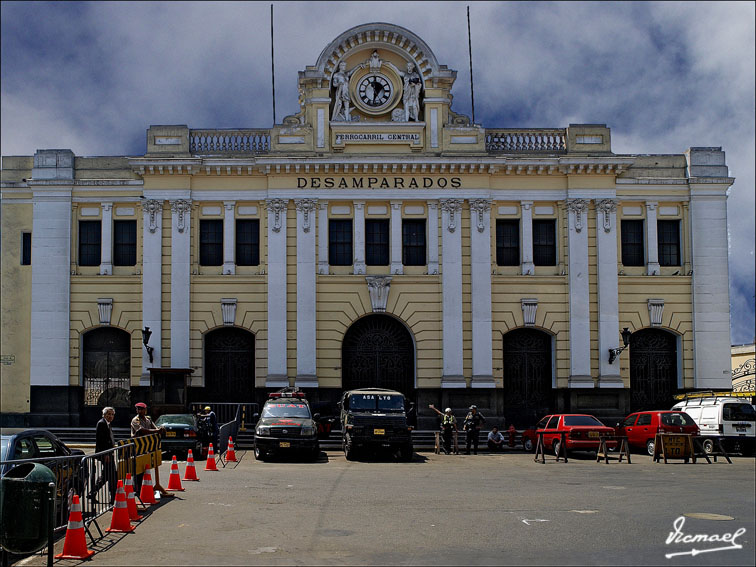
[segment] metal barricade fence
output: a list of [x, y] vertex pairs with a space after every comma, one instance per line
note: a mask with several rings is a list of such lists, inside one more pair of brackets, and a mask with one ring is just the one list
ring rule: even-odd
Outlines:
[[136, 474], [135, 463], [135, 447], [132, 442], [126, 441], [114, 448], [86, 456], [81, 459], [81, 466], [88, 480], [85, 487], [86, 493], [80, 495], [82, 514], [85, 525], [89, 524], [105, 513], [112, 509], [119, 480], [123, 481], [125, 486], [127, 472], [134, 479]]
[[229, 437], [237, 438], [241, 420], [242, 404], [237, 404], [236, 412], [232, 419], [226, 423], [222, 424], [219, 429], [219, 446], [217, 454], [220, 455], [224, 455], [228, 448], [228, 441]]

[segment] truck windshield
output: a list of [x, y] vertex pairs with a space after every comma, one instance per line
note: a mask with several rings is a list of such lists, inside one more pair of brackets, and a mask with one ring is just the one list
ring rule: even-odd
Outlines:
[[756, 421], [756, 411], [750, 404], [744, 403], [725, 403], [723, 409], [723, 419], [727, 421]]
[[311, 418], [308, 406], [306, 404], [296, 403], [276, 403], [272, 404], [265, 404], [261, 418]]
[[363, 411], [400, 412], [404, 412], [404, 400], [403, 396], [396, 395], [374, 394], [353, 394], [350, 399], [349, 406], [350, 410]]

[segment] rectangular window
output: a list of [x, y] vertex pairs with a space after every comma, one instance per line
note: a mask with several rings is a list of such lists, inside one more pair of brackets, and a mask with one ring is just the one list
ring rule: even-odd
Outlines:
[[426, 223], [425, 219], [404, 219], [402, 224], [403, 242], [403, 264], [406, 266], [422, 266], [426, 264]]
[[352, 265], [353, 251], [353, 244], [352, 223], [352, 219], [333, 219], [329, 221], [329, 264], [335, 266], [347, 266]]
[[136, 220], [116, 220], [114, 223], [114, 240], [113, 265], [118, 266], [136, 266]]
[[259, 265], [259, 219], [248, 219], [246, 220], [236, 220], [236, 264], [242, 266], [255, 266]]
[[21, 265], [31, 265], [31, 233], [27, 232], [22, 233], [21, 252]]
[[517, 266], [520, 262], [520, 238], [519, 219], [498, 219], [496, 222], [496, 263], [500, 266]]
[[645, 262], [644, 253], [645, 246], [644, 243], [644, 220], [626, 220], [622, 219], [621, 225], [622, 264], [626, 266], [643, 266]]
[[220, 266], [223, 262], [223, 220], [219, 219], [200, 219], [200, 265], [205, 266]]
[[533, 252], [534, 264], [537, 266], [556, 266], [556, 222], [553, 218], [546, 220], [533, 220]]
[[657, 225], [658, 251], [659, 262], [661, 266], [680, 266], [680, 220], [659, 220]]
[[372, 266], [383, 266], [389, 264], [390, 247], [389, 246], [389, 219], [378, 219], [374, 220], [365, 220], [365, 230], [366, 264]]
[[79, 221], [79, 266], [99, 266], [101, 262], [101, 221]]

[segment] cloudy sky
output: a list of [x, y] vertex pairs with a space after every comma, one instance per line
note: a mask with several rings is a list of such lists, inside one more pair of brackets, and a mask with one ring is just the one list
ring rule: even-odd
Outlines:
[[[723, 146], [734, 182], [729, 200], [732, 343], [737, 344], [754, 341], [754, 96], [754, 3], [715, 2], [627, 3], [513, 2], [275, 2], [276, 119], [297, 112], [297, 72], [314, 63], [321, 50], [336, 36], [354, 26], [379, 20], [409, 28], [427, 43], [440, 62], [459, 72], [454, 91], [454, 111], [471, 115], [467, 38], [466, 4], [471, 10], [476, 122], [486, 127], [565, 127], [570, 123], [605, 123], [611, 128], [614, 153], [681, 153], [690, 146]], [[145, 129], [151, 124], [187, 124], [190, 128], [268, 127], [272, 126], [270, 24], [270, 2], [199, 3], [2, 2], [1, 155], [32, 155], [37, 148], [69, 148], [79, 155], [137, 155], [145, 153]]]

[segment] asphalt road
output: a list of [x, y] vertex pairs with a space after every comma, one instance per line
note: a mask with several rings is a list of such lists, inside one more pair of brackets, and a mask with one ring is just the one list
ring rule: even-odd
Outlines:
[[[217, 472], [204, 472], [204, 463], [198, 463], [199, 482], [184, 482], [185, 492], [150, 509], [133, 534], [108, 534], [89, 547], [97, 551], [89, 565], [297, 565], [301, 564], [428, 565], [522, 564], [527, 565], [619, 564], [668, 565], [754, 565], [756, 471], [753, 458], [734, 458], [732, 463], [653, 463], [648, 456], [633, 455], [633, 464], [597, 463], [590, 454], [564, 462], [534, 463], [532, 455], [521, 453], [470, 456], [418, 453], [410, 464], [385, 460], [348, 463], [340, 452], [323, 453], [316, 464], [292, 461], [256, 462], [250, 452], [240, 452], [241, 461]], [[684, 535], [722, 536], [744, 529], [734, 540], [743, 549], [702, 552], [691, 557], [690, 551], [730, 546], [723, 542], [665, 543], [679, 517], [685, 518], [679, 531]], [[718, 520], [691, 517], [684, 514], [714, 514], [731, 518]], [[37, 555], [17, 564], [44, 565], [44, 558]], [[161, 478], [167, 486], [169, 464], [161, 466]], [[98, 521], [103, 530], [110, 525], [109, 514]], [[55, 565], [77, 565], [80, 561], [58, 560]], [[689, 553], [668, 558], [665, 554]]]

